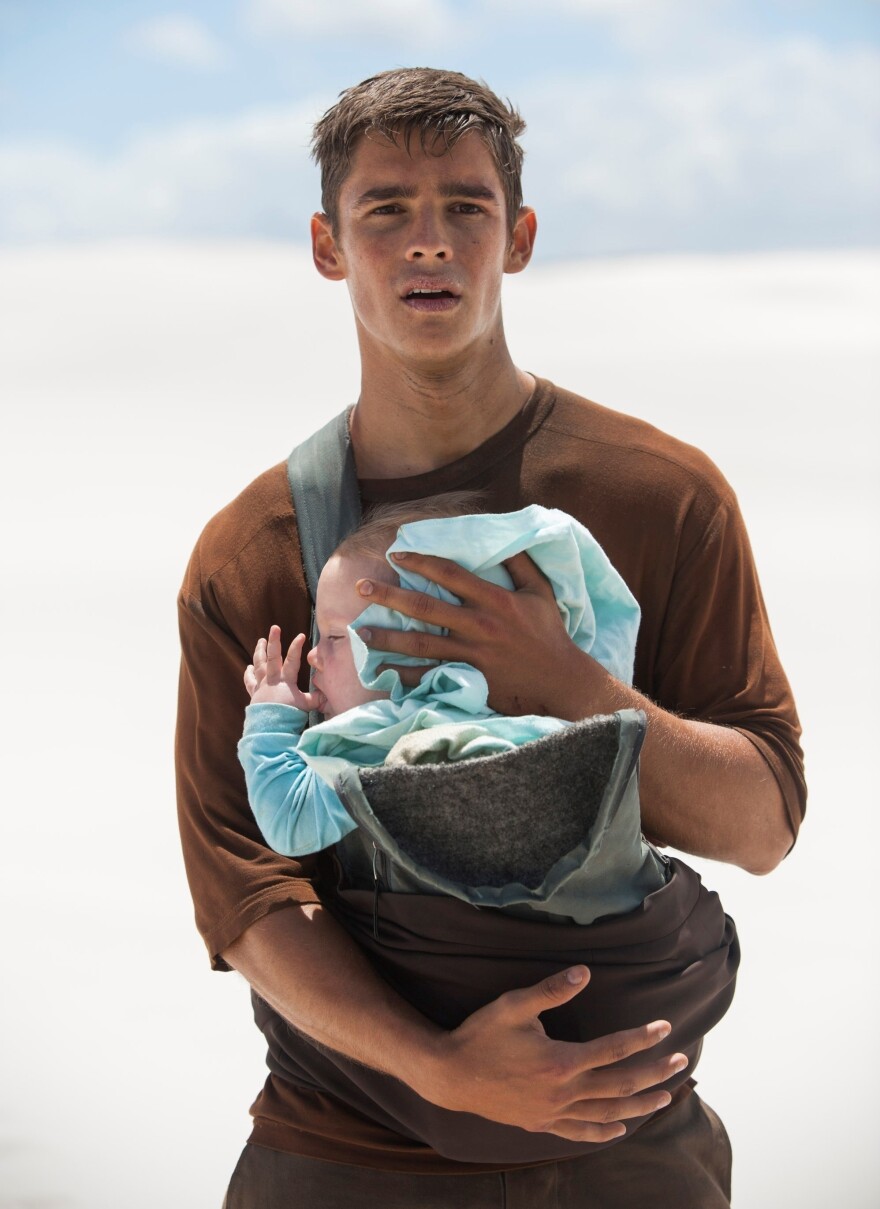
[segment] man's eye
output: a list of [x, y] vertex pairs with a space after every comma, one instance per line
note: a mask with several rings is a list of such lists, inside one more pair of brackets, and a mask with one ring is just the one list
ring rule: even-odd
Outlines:
[[479, 214], [483, 212], [481, 207], [475, 203], [465, 202], [458, 203], [452, 208], [457, 212], [465, 214]]
[[376, 207], [370, 212], [374, 215], [392, 215], [400, 212], [400, 207], [395, 203], [390, 203]]

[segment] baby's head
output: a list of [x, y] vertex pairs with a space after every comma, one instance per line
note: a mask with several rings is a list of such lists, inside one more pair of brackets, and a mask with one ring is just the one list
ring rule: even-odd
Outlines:
[[339, 545], [322, 570], [317, 587], [316, 616], [320, 640], [306, 657], [313, 671], [312, 688], [323, 696], [321, 712], [327, 719], [370, 701], [389, 697], [389, 693], [369, 690], [361, 683], [355, 666], [348, 629], [368, 603], [356, 591], [356, 582], [365, 578], [397, 586], [399, 580], [385, 556], [402, 525], [441, 517], [465, 515], [479, 510], [480, 493], [461, 491], [410, 502], [379, 505], [370, 510], [359, 528]]

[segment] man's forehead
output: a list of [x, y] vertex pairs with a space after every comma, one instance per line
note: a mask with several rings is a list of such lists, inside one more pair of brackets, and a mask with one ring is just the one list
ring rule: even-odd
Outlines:
[[474, 187], [479, 186], [500, 197], [502, 193], [500, 178], [490, 150], [476, 131], [468, 131], [451, 144], [441, 135], [428, 136], [423, 146], [420, 130], [412, 130], [407, 141], [404, 132], [399, 132], [394, 140], [382, 132], [369, 130], [360, 136], [353, 150], [350, 167], [343, 186], [349, 193], [392, 186], [403, 181], [415, 187], [426, 178], [458, 178]]

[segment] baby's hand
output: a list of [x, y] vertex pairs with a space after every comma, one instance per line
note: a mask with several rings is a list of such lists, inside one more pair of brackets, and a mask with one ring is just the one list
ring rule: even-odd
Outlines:
[[301, 633], [293, 640], [283, 661], [281, 657], [281, 630], [276, 624], [270, 628], [268, 639], [261, 638], [256, 645], [252, 664], [244, 672], [244, 683], [253, 703], [271, 702], [293, 706], [306, 712], [320, 707], [317, 693], [303, 693], [297, 686], [302, 650], [305, 643], [305, 635]]

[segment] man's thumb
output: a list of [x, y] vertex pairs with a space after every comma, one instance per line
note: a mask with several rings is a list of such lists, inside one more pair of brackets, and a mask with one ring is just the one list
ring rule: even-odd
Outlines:
[[590, 971], [585, 965], [577, 965], [552, 975], [533, 986], [507, 993], [508, 1005], [518, 1018], [525, 1020], [567, 1002], [584, 989], [590, 980]]

